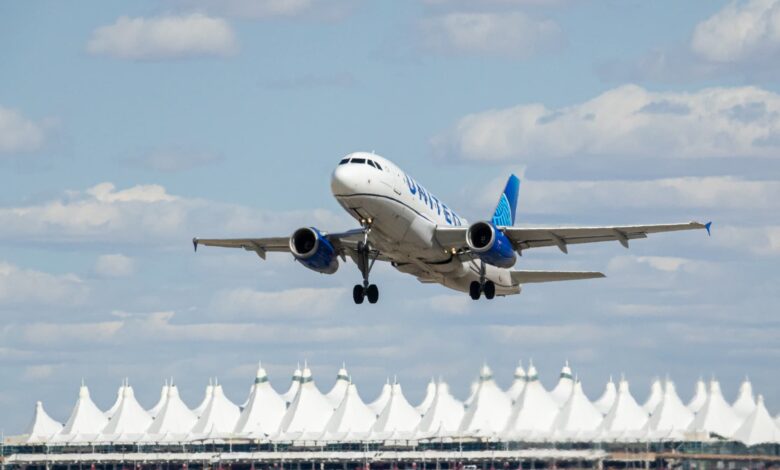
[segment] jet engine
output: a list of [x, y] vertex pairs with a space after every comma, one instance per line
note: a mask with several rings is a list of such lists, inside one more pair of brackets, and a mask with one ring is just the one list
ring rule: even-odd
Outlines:
[[510, 268], [516, 263], [516, 254], [511, 242], [502, 231], [498, 230], [492, 223], [486, 222], [476, 222], [468, 228], [466, 236], [466, 242], [470, 249], [474, 253], [483, 261], [491, 265], [503, 268]]
[[338, 260], [335, 249], [329, 240], [322, 235], [315, 227], [304, 227], [295, 231], [290, 238], [289, 244], [290, 249], [296, 260], [308, 268], [321, 273], [328, 274], [332, 274], [336, 272], [339, 266]]

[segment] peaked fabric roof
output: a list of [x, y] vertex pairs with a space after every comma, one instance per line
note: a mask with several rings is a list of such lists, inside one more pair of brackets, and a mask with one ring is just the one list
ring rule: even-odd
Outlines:
[[746, 378], [740, 385], [738, 396], [732, 406], [732, 408], [739, 419], [743, 420], [749, 416], [756, 408], [756, 401], [754, 400], [752, 386], [749, 380]]
[[280, 431], [284, 433], [322, 433], [333, 412], [330, 403], [315, 385], [311, 370], [305, 365], [300, 381], [300, 387], [296, 395], [288, 407], [280, 425]]
[[203, 413], [210, 402], [213, 394], [214, 387], [210, 378], [209, 383], [205, 389], [204, 398], [198, 406], [192, 410], [196, 416], [196, 417], [200, 417]]
[[469, 395], [464, 402], [464, 407], [468, 408], [472, 402], [475, 396], [479, 386], [479, 381], [475, 379], [470, 385], [469, 391]]
[[651, 385], [650, 394], [647, 399], [642, 406], [645, 411], [649, 414], [653, 412], [658, 404], [663, 399], [664, 391], [660, 379], [657, 378], [653, 380]]
[[371, 410], [374, 414], [378, 416], [383, 410], [389, 400], [392, 391], [392, 387], [390, 384], [388, 379], [382, 388], [379, 396], [372, 402], [367, 405]]
[[391, 387], [390, 398], [371, 429], [373, 434], [380, 438], [392, 436], [410, 435], [411, 433], [420, 422], [421, 418], [418, 413], [407, 400], [404, 395], [400, 383], [394, 383]]
[[508, 395], [499, 388], [493, 378], [492, 371], [487, 365], [483, 365], [480, 374], [480, 381], [475, 395], [464, 416], [458, 431], [462, 435], [494, 435], [500, 433], [505, 427], [511, 411], [512, 403]]
[[33, 418], [31, 422], [28, 426], [25, 433], [28, 437], [26, 442], [45, 442], [54, 435], [58, 433], [63, 429], [63, 425], [50, 417], [44, 409], [41, 401], [37, 401], [36, 404]]
[[106, 418], [110, 419], [119, 407], [122, 400], [123, 392], [125, 385], [124, 380], [117, 390], [117, 395], [115, 401], [109, 409], [104, 412]]
[[551, 432], [552, 426], [559, 410], [558, 404], [554, 401], [538, 379], [537, 371], [531, 362], [528, 369], [527, 382], [523, 392], [513, 406], [506, 426], [503, 433], [506, 438], [525, 438], [532, 439], [546, 436]]
[[608, 413], [614, 403], [615, 399], [617, 395], [617, 390], [611, 375], [609, 378], [609, 382], [606, 384], [605, 389], [601, 396], [594, 402], [594, 406], [604, 415]]
[[107, 435], [132, 434], [142, 434], [147, 430], [153, 420], [135, 398], [133, 388], [126, 383], [123, 389], [122, 400], [118, 408], [101, 433]]
[[198, 421], [197, 415], [187, 407], [181, 399], [176, 385], [170, 384], [168, 388], [165, 402], [147, 431], [148, 434], [154, 435], [177, 434], [183, 435], [189, 433]]
[[568, 361], [566, 361], [559, 376], [559, 380], [554, 389], [550, 393], [551, 398], [557, 403], [559, 407], [563, 406], [571, 394], [574, 384], [571, 367], [570, 369]]
[[772, 419], [764, 404], [763, 396], [759, 394], [757, 404], [751, 413], [733, 435], [733, 439], [740, 441], [749, 446], [766, 443], [780, 443], [780, 429]]
[[553, 432], [557, 435], [565, 439], [590, 438], [601, 423], [603, 416], [598, 410], [589, 400], [583, 391], [581, 381], [576, 380], [572, 392], [568, 400], [560, 410], [553, 424]]
[[627, 380], [621, 379], [618, 386], [617, 396], [612, 407], [605, 417], [599, 429], [600, 434], [604, 439], [613, 440], [631, 439], [633, 433], [638, 433], [645, 426], [648, 420], [648, 415], [630, 393], [629, 384]]
[[101, 432], [108, 422], [107, 419], [90, 398], [88, 387], [82, 383], [79, 392], [79, 397], [68, 420], [61, 432], [61, 435], [76, 435], [80, 434], [87, 435], [95, 435]]
[[169, 386], [167, 380], [164, 384], [161, 389], [160, 397], [158, 401], [152, 408], [148, 410], [148, 414], [153, 418], [155, 418], [163, 407], [168, 396], [168, 392]]
[[687, 428], [693, 420], [694, 415], [684, 404], [676, 392], [675, 385], [671, 380], [667, 379], [664, 384], [662, 396], [660, 402], [656, 405], [646, 426], [647, 436], [652, 439], [661, 439], [679, 437]]
[[430, 434], [449, 434], [453, 433], [457, 430], [465, 412], [463, 404], [452, 396], [447, 383], [440, 381], [436, 386], [435, 394], [432, 402], [430, 406], [423, 416], [417, 428], [417, 434], [423, 436]]
[[721, 392], [720, 386], [718, 381], [714, 379], [710, 381], [707, 399], [699, 411], [690, 425], [688, 431], [698, 433], [713, 433], [723, 437], [731, 436], [741, 423], [739, 419], [730, 406], [725, 400]]
[[279, 428], [282, 419], [286, 411], [286, 403], [278, 393], [271, 387], [266, 371], [262, 366], [258, 364], [258, 368], [250, 396], [236, 424], [234, 432], [240, 434], [253, 434], [270, 435], [275, 433]]
[[350, 381], [349, 376], [344, 364], [338, 372], [336, 381], [332, 389], [325, 395], [331, 406], [334, 409], [338, 408], [347, 391]]
[[292, 377], [290, 386], [286, 392], [281, 395], [281, 396], [287, 403], [291, 403], [295, 397], [300, 387], [301, 382], [302, 372], [299, 365], [297, 366], [294, 372]]
[[517, 400], [522, 392], [526, 384], [527, 379], [525, 370], [523, 368], [521, 363], [518, 363], [514, 373], [514, 379], [511, 386], [506, 392], [510, 398], [513, 402]]
[[225, 396], [221, 385], [217, 383], [213, 387], [211, 399], [202, 413], [192, 430], [193, 433], [198, 434], [228, 433], [233, 431], [240, 416], [240, 408], [232, 402]]
[[346, 392], [338, 407], [328, 421], [325, 427], [325, 438], [335, 438], [349, 434], [368, 434], [377, 418], [374, 414], [363, 401], [358, 393], [356, 386], [352, 383], [348, 383]]
[[435, 382], [432, 378], [426, 387], [425, 395], [421, 403], [415, 407], [415, 408], [420, 415], [424, 415], [432, 403], [434, 399], [436, 392], [437, 387]]
[[697, 413], [701, 408], [704, 404], [707, 398], [707, 390], [705, 382], [700, 378], [696, 384], [694, 395], [687, 405], [687, 406], [693, 413]]

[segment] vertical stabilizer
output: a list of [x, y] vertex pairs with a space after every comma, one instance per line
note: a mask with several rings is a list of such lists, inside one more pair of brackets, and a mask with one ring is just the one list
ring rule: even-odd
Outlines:
[[507, 182], [504, 190], [500, 197], [492, 218], [492, 223], [496, 226], [511, 226], [515, 224], [516, 209], [520, 183], [520, 179], [512, 173]]

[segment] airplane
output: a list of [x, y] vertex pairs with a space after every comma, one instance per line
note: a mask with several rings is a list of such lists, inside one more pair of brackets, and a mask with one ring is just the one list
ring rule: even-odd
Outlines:
[[371, 305], [378, 301], [379, 289], [368, 277], [376, 261], [388, 262], [400, 272], [414, 275], [421, 283], [438, 283], [448, 288], [467, 293], [474, 300], [519, 294], [523, 284], [599, 278], [606, 277], [599, 272], [533, 271], [512, 269], [525, 250], [541, 247], [556, 247], [566, 255], [569, 245], [597, 242], [616, 241], [628, 249], [630, 240], [646, 238], [648, 234], [683, 230], [704, 229], [710, 234], [711, 221], [705, 224], [697, 222], [671, 224], [592, 227], [516, 227], [515, 222], [520, 180], [514, 175], [510, 175], [491, 219], [471, 223], [389, 160], [373, 153], [354, 152], [341, 159], [331, 175], [331, 191], [338, 203], [360, 224], [360, 228], [341, 232], [329, 233], [314, 227], [301, 227], [288, 237], [222, 239], [193, 239], [195, 252], [199, 245], [245, 249], [265, 260], [267, 252], [288, 252], [302, 265], [319, 273], [334, 274], [339, 267], [339, 257], [345, 263], [347, 255], [356, 264], [362, 276], [362, 283], [353, 287], [353, 301], [361, 305], [366, 298]]

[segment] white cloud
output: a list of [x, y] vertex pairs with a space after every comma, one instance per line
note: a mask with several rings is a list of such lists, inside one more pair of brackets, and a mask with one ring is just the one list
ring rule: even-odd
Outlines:
[[210, 17], [200, 13], [194, 13], [184, 16], [163, 16], [148, 18], [138, 18], [120, 17], [114, 24], [100, 27], [95, 30], [87, 45], [87, 50], [93, 54], [110, 56], [122, 59], [139, 60], [160, 60], [199, 57], [224, 57], [234, 54], [238, 48], [235, 36], [229, 24], [223, 19]]
[[563, 35], [559, 26], [551, 20], [540, 20], [532, 18], [522, 12], [492, 13], [455, 12], [422, 20], [421, 26], [424, 45], [435, 52], [446, 53], [462, 53], [480, 55], [496, 55], [514, 58], [525, 58], [542, 51], [557, 47], [562, 43]]
[[22, 374], [22, 379], [28, 381], [34, 381], [42, 379], [49, 378], [53, 374], [54, 370], [54, 366], [49, 364], [44, 364], [40, 365], [26, 366]]
[[509, 108], [484, 111], [462, 117], [451, 130], [432, 139], [434, 150], [441, 155], [473, 160], [502, 161], [516, 159], [528, 160], [552, 157], [612, 156], [664, 158], [735, 157], [746, 156], [776, 158], [780, 149], [780, 95], [755, 87], [710, 88], [691, 93], [653, 92], [634, 85], [626, 85], [608, 91], [588, 101], [570, 106], [550, 109], [542, 104], [524, 104]]
[[120, 254], [108, 254], [99, 256], [95, 264], [94, 269], [97, 274], [104, 277], [127, 277], [131, 275], [135, 272], [135, 261], [130, 257]]
[[[780, 225], [766, 225], [758, 227], [729, 226], [718, 229], [717, 236], [713, 237], [713, 241], [725, 249], [737, 247], [751, 252], [758, 255], [780, 255]], [[772, 223], [777, 222], [773, 220]]]
[[238, 288], [223, 291], [216, 294], [212, 304], [212, 309], [217, 312], [240, 316], [245, 315], [258, 317], [273, 316], [280, 314], [302, 316], [306, 317], [323, 315], [333, 312], [347, 291], [343, 288], [301, 288], [277, 291], [259, 291], [249, 288]]
[[38, 150], [43, 145], [45, 138], [44, 125], [36, 123], [26, 118], [18, 111], [0, 106], [0, 154], [11, 154], [32, 152]]
[[74, 305], [82, 303], [88, 297], [89, 289], [80, 278], [73, 274], [55, 275], [39, 271], [23, 269], [8, 263], [0, 261], [0, 304]]
[[82, 191], [69, 191], [63, 197], [31, 205], [12, 207], [0, 207], [0, 239], [22, 241], [26, 243], [44, 242], [51, 243], [90, 243], [98, 241], [133, 244], [187, 246], [194, 235], [207, 236], [246, 236], [252, 234], [271, 236], [290, 234], [298, 227], [314, 225], [327, 230], [334, 230], [348, 222], [344, 216], [337, 216], [325, 210], [269, 212], [238, 205], [225, 204], [199, 199], [185, 198], [169, 194], [164, 187], [157, 185], [140, 185], [118, 190], [112, 183], [102, 183]]
[[[437, 312], [460, 315], [469, 312], [470, 308], [474, 303], [472, 299], [466, 295], [460, 293], [456, 294], [444, 294], [427, 297], [423, 300], [424, 307]], [[416, 307], [418, 305], [412, 304]]]
[[759, 61], [764, 64], [780, 57], [780, 0], [750, 0], [748, 1], [732, 1], [714, 15], [698, 24], [694, 30], [691, 41], [691, 50], [707, 61], [718, 63], [735, 63]]

